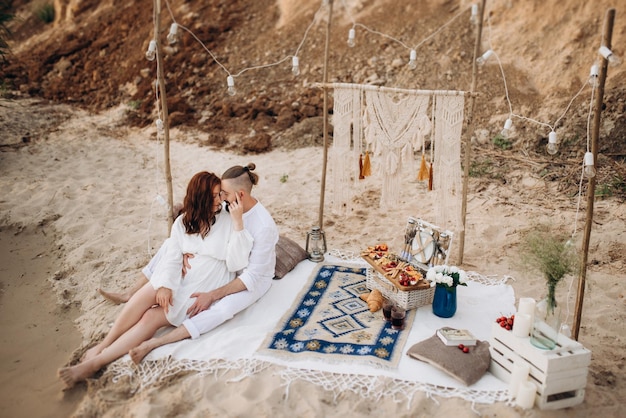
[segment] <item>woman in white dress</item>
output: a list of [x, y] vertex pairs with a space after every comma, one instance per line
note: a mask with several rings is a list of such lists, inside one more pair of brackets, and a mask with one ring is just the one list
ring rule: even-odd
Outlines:
[[[152, 337], [160, 327], [169, 325], [178, 326], [186, 319], [189, 307], [193, 304], [196, 293], [208, 291], [224, 285], [235, 277], [235, 272], [246, 267], [253, 241], [251, 236], [243, 227], [243, 208], [239, 201], [229, 204], [229, 213], [221, 211], [220, 179], [212, 173], [202, 172], [195, 175], [189, 183], [183, 205], [183, 214], [174, 222], [170, 236], [165, 242], [165, 255], [156, 267], [151, 281], [134, 294], [125, 306], [105, 338], [98, 344], [87, 351], [79, 364], [59, 369], [59, 375], [68, 388], [92, 376], [104, 366], [121, 357], [142, 342]], [[192, 266], [182, 278], [183, 253], [195, 254], [189, 261]]]

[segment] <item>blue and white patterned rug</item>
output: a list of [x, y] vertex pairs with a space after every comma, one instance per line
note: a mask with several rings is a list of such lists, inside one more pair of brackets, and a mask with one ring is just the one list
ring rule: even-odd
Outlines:
[[371, 313], [366, 303], [358, 296], [369, 291], [366, 286], [366, 268], [322, 264], [315, 268], [292, 306], [260, 347], [259, 351], [303, 360], [311, 356], [331, 361], [362, 362], [393, 368], [397, 367], [412, 324], [415, 316], [415, 310], [408, 311], [403, 331], [394, 330], [389, 322], [384, 320], [381, 310]]

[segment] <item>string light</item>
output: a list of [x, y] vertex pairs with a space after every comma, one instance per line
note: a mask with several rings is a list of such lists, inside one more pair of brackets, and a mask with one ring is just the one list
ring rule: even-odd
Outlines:
[[597, 85], [599, 72], [599, 68], [597, 63], [595, 63], [591, 66], [590, 71], [589, 78], [589, 82], [592, 87], [596, 87]]
[[471, 9], [470, 23], [474, 25], [477, 25], [478, 23], [478, 4], [472, 4]]
[[494, 54], [494, 51], [492, 49], [488, 49], [487, 51], [483, 53], [480, 57], [478, 57], [476, 61], [479, 66], [480, 66], [484, 65], [487, 60]]
[[155, 40], [151, 40], [145, 55], [147, 60], [150, 61], [154, 61], [156, 57], [156, 51], [157, 45]]
[[352, 28], [349, 30], [347, 43], [349, 47], [353, 48], [355, 45], [355, 35], [356, 33], [354, 28]]
[[609, 48], [605, 46], [601, 46], [598, 51], [608, 62], [613, 67], [617, 66], [621, 64], [621, 59], [614, 54]]
[[417, 67], [416, 60], [417, 54], [415, 49], [411, 49], [410, 53], [410, 57], [409, 61], [408, 66], [411, 70], [413, 70]]
[[547, 150], [548, 154], [553, 155], [555, 155], [558, 151], [558, 144], [556, 132], [552, 131], [549, 134], [548, 139]]
[[[452, 23], [460, 16], [467, 11], [467, 8], [461, 11], [450, 20], [412, 49], [401, 41], [383, 33], [372, 30], [361, 24], [355, 21], [344, 1], [342, 0], [342, 4], [350, 16], [353, 26], [349, 29], [348, 40], [348, 46], [355, 47], [356, 27], [362, 27], [369, 32], [383, 36], [397, 42], [410, 51], [410, 57], [408, 66], [412, 69], [416, 68], [416, 49]], [[234, 85], [234, 78], [251, 69], [264, 68], [279, 64], [290, 58], [288, 56], [275, 63], [242, 69], [239, 73], [233, 74], [229, 71], [219, 62], [215, 56], [190, 30], [174, 22], [170, 28], [170, 33], [176, 33], [178, 26], [190, 33], [204, 48], [209, 53], [216, 63], [222, 67], [228, 74], [227, 80], [228, 94], [232, 96], [237, 93]], [[510, 114], [501, 133], [506, 136], [512, 125], [512, 117], [516, 117], [529, 120], [534, 122], [548, 126], [552, 131], [549, 136], [548, 148], [555, 153], [558, 148], [558, 142], [556, 139], [556, 134], [551, 126], [525, 117], [513, 114], [507, 88], [507, 101], [509, 102]], [[299, 62], [297, 55], [305, 40], [309, 30], [318, 18], [323, 8], [329, 4], [325, 0], [316, 13], [314, 18], [307, 28], [303, 38], [295, 54], [291, 56], [292, 60], [292, 73], [297, 76], [300, 73]], [[490, 57], [495, 55], [501, 69], [506, 90], [506, 83], [502, 66], [496, 53], [490, 48], [477, 58], [477, 65], [483, 65]], [[602, 47], [599, 51], [604, 57], [614, 63], [619, 60], [608, 48]], [[477, 19], [479, 8], [478, 4], [473, 4], [469, 6], [471, 13], [470, 19], [473, 23]], [[174, 19], [168, 0], [166, 2], [173, 21]], [[489, 30], [491, 21], [488, 17]], [[154, 47], [156, 51], [156, 41]], [[589, 78], [594, 78], [591, 74]]]
[[596, 174], [596, 170], [594, 164], [594, 157], [593, 153], [589, 151], [585, 153], [584, 157], [584, 161], [583, 176], [588, 179], [594, 178]]
[[296, 56], [295, 55], [292, 59], [292, 73], [294, 76], [298, 76], [300, 74], [299, 63], [299, 58]]
[[158, 118], [156, 121], [156, 123], [157, 133], [160, 135], [164, 133], [164, 123], [162, 119]]
[[175, 22], [171, 24], [167, 38], [169, 44], [173, 44], [177, 42], [177, 38], [178, 24]]
[[510, 117], [506, 119], [504, 126], [501, 132], [500, 133], [502, 137], [507, 138], [509, 137], [510, 132], [512, 125], [512, 120]]
[[233, 96], [236, 94], [236, 91], [234, 83], [234, 79], [232, 75], [229, 75], [227, 78], [227, 91], [228, 95]]

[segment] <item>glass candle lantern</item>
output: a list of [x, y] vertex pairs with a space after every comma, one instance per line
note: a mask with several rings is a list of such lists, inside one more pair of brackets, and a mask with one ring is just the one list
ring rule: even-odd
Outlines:
[[313, 227], [310, 232], [307, 232], [306, 247], [306, 251], [308, 255], [308, 259], [314, 262], [320, 262], [324, 260], [324, 254], [327, 248], [326, 244], [325, 235], [323, 231], [318, 227]]

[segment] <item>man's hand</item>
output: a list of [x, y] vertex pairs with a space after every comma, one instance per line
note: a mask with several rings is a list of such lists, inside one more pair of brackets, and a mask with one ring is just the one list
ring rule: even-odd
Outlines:
[[202, 292], [194, 293], [189, 297], [197, 299], [195, 301], [192, 305], [187, 311], [187, 315], [189, 315], [189, 317], [193, 317], [199, 313], [208, 309], [212, 304], [218, 300], [218, 299], [214, 290], [209, 292]]
[[194, 255], [189, 253], [184, 253], [183, 255], [183, 259], [182, 274], [183, 278], [184, 278], [189, 268], [190, 270], [191, 268], [191, 266], [188, 260], [191, 258], [194, 258]]
[[162, 287], [157, 290], [156, 297], [156, 303], [163, 308], [167, 315], [169, 308], [172, 304], [172, 290], [168, 288]]
[[233, 227], [235, 231], [240, 231], [244, 229], [243, 222], [243, 205], [240, 200], [239, 193], [238, 191], [235, 195], [235, 200], [229, 203], [229, 211], [231, 218], [233, 222]]

